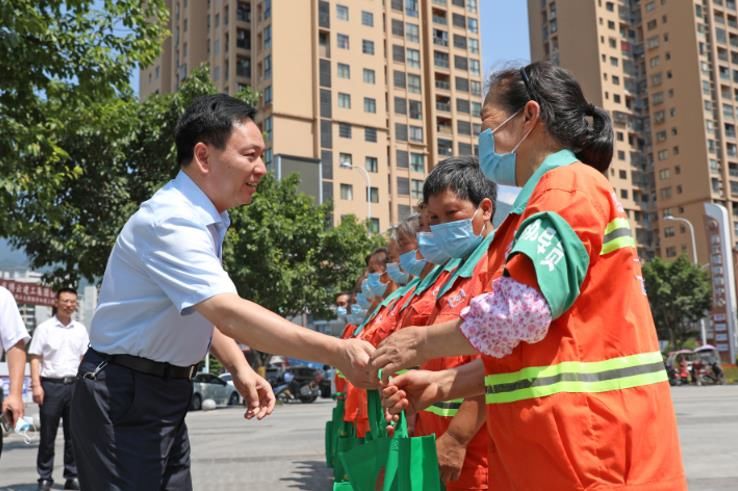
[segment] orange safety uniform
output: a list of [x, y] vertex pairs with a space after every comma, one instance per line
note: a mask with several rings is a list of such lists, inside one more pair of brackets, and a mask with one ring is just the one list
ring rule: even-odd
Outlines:
[[496, 490], [602, 490], [677, 491], [686, 489], [674, 411], [636, 250], [626, 215], [606, 178], [592, 167], [579, 163], [573, 153], [565, 149], [548, 156], [522, 189], [509, 216], [498, 230], [489, 252], [488, 280], [504, 274], [536, 288], [547, 300], [553, 319], [545, 339], [534, 344], [520, 343], [509, 356], [501, 358], [484, 357], [488, 431], [491, 438], [489, 488]]
[[439, 265], [432, 269], [419, 283], [413, 291], [411, 296], [405, 299], [403, 309], [402, 315], [399, 321], [399, 328], [411, 326], [423, 326], [428, 325], [428, 320], [433, 312], [435, 306], [437, 294], [453, 272], [458, 266], [461, 261], [453, 259], [443, 265]]
[[[495, 234], [490, 232], [468, 257], [450, 276], [440, 289], [434, 309], [427, 321], [428, 326], [460, 318], [461, 310], [466, 307], [471, 299], [484, 290], [484, 279], [488, 276], [486, 254]], [[446, 483], [446, 490], [488, 490], [488, 464], [489, 438], [486, 430], [483, 426], [467, 445], [465, 457], [459, 479]], [[434, 434], [439, 438], [447, 430], [463, 401], [463, 399], [435, 403], [416, 415], [414, 435], [419, 436]], [[438, 371], [466, 364], [477, 358], [478, 355], [435, 358], [424, 363], [420, 369]]]
[[[395, 309], [401, 305], [398, 301], [418, 282], [414, 280], [406, 285], [401, 287], [390, 293], [378, 304], [361, 325], [352, 332], [352, 336], [369, 341], [376, 345], [382, 338], [377, 337], [385, 330], [390, 329], [396, 323], [399, 310]], [[366, 390], [349, 385], [346, 395], [344, 421], [353, 423], [356, 428], [357, 436], [363, 439], [369, 430], [368, 407]]]

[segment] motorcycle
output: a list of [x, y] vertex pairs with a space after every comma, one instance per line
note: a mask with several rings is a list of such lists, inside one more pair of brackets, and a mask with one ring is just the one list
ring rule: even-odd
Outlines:
[[705, 345], [695, 350], [695, 354], [701, 365], [701, 369], [697, 375], [697, 381], [698, 385], [708, 384], [717, 385], [723, 385], [725, 382], [725, 376], [720, 363], [720, 358], [716, 348], [710, 345]]
[[690, 374], [692, 371], [692, 365], [695, 355], [693, 351], [684, 349], [669, 353], [665, 363], [666, 368], [670, 385], [675, 386], [690, 384]]
[[280, 378], [279, 383], [275, 384], [274, 393], [277, 400], [283, 403], [290, 403], [298, 400], [303, 403], [313, 403], [320, 395], [319, 379], [315, 376], [308, 378], [302, 377], [300, 373], [295, 373], [296, 369], [287, 367]]

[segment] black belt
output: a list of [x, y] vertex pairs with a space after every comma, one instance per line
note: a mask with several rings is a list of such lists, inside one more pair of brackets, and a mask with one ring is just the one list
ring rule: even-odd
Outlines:
[[141, 357], [123, 354], [110, 355], [98, 352], [90, 347], [91, 351], [109, 363], [125, 367], [139, 372], [164, 378], [185, 379], [192, 379], [196, 370], [197, 364], [185, 367], [170, 364], [166, 362], [160, 362]]
[[57, 378], [45, 377], [41, 377], [41, 381], [44, 382], [64, 384], [67, 385], [72, 384], [77, 380], [76, 376], [68, 376], [66, 377]]

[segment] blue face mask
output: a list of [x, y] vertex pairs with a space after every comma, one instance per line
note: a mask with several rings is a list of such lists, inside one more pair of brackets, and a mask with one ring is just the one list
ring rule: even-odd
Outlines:
[[486, 177], [497, 184], [516, 186], [516, 151], [533, 129], [532, 127], [515, 146], [511, 152], [503, 154], [495, 152], [495, 145], [494, 134], [508, 122], [520, 113], [520, 110], [510, 116], [493, 130], [487, 129], [481, 132], [478, 139], [479, 151], [479, 161], [481, 170]]
[[[451, 258], [463, 258], [482, 242], [483, 236], [474, 234], [472, 223], [473, 217], [472, 218], [453, 221], [431, 226], [431, 230], [434, 236], [436, 236], [441, 247]], [[478, 209], [475, 214], [479, 211]]]
[[417, 259], [416, 254], [416, 250], [412, 250], [405, 253], [401, 254], [399, 260], [401, 268], [408, 273], [414, 276], [419, 277], [428, 262], [424, 259]]
[[366, 315], [366, 310], [357, 304], [352, 304], [351, 308], [351, 312], [347, 318], [347, 322], [352, 324], [357, 325], [361, 324]]
[[421, 253], [426, 260], [436, 265], [442, 265], [451, 257], [442, 249], [439, 239], [431, 232], [418, 232], [417, 236], [418, 242], [418, 247]]
[[371, 304], [366, 295], [363, 292], [363, 291], [356, 295], [356, 300], [357, 304], [354, 304], [357, 306], [364, 309], [368, 308]]
[[373, 296], [369, 287], [368, 281], [369, 280], [365, 278], [362, 282], [361, 287], [361, 292], [365, 297], [367, 299], [372, 297]]
[[389, 275], [393, 282], [399, 285], [404, 285], [410, 280], [410, 275], [400, 269], [400, 266], [397, 262], [387, 263], [387, 274]]
[[367, 278], [367, 282], [369, 290], [372, 295], [376, 297], [383, 297], [383, 296], [387, 289], [388, 285], [387, 283], [383, 283], [380, 278], [382, 274], [380, 273], [370, 273]]
[[345, 318], [347, 316], [348, 312], [346, 307], [344, 306], [337, 306], [336, 309], [336, 314], [339, 319]]

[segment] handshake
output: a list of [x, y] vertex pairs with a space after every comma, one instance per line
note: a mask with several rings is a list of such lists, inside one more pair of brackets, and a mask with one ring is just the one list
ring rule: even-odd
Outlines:
[[396, 332], [387, 338], [376, 348], [366, 341], [357, 339], [342, 340], [343, 363], [338, 367], [353, 385], [366, 389], [382, 389], [383, 403], [390, 413], [396, 414], [403, 410], [416, 412], [437, 401], [444, 400], [444, 384], [441, 383], [444, 373], [421, 370], [412, 370], [390, 381], [390, 377], [401, 370], [419, 366], [428, 357], [424, 350], [426, 329], [422, 327], [410, 327]]

